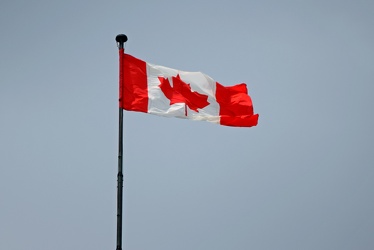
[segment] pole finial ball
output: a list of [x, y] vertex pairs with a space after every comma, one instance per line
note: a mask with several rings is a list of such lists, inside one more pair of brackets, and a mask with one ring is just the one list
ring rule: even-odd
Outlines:
[[120, 34], [116, 36], [116, 42], [120, 43], [124, 43], [128, 40], [127, 36], [123, 34]]

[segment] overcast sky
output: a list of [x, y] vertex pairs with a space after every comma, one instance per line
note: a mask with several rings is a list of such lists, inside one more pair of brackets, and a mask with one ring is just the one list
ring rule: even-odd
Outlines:
[[162, 117], [133, 112], [124, 112], [124, 167], [125, 173], [123, 250], [219, 250], [244, 249], [267, 250], [374, 250], [374, 111], [374, 2], [369, 0], [310, 0], [150, 1], [120, 1], [76, 0], [52, 1], [0, 0], [0, 249], [9, 250], [37, 249], [42, 250], [88, 249], [93, 250], [116, 249], [116, 204], [118, 133], [118, 52], [114, 37], [121, 32], [128, 35], [125, 51], [148, 62], [186, 71], [202, 71], [225, 86], [246, 82], [256, 113], [260, 113], [259, 126], [250, 128], [232, 128], [209, 123]]

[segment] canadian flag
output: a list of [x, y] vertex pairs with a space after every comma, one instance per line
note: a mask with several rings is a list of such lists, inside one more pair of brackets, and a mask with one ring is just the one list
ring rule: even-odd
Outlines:
[[120, 82], [119, 103], [120, 107], [126, 110], [142, 112], [169, 117], [174, 117], [211, 122], [227, 126], [246, 127], [257, 126], [259, 114], [254, 114], [251, 98], [247, 93], [247, 88], [245, 83], [227, 87], [222, 85], [215, 81], [210, 77], [200, 72], [187, 72], [153, 64], [138, 59], [128, 54], [124, 54], [124, 50], [120, 48]]

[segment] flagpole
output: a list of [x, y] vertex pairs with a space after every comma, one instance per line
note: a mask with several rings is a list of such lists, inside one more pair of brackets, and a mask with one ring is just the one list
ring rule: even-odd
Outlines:
[[[120, 104], [119, 109], [119, 124], [118, 157], [118, 164], [117, 187], [117, 245], [116, 250], [122, 250], [122, 221], [123, 189], [123, 132], [123, 110]], [[121, 102], [122, 95], [123, 75], [123, 62], [124, 44], [127, 40], [127, 36], [123, 34], [116, 35], [116, 40], [119, 52], [119, 102]]]

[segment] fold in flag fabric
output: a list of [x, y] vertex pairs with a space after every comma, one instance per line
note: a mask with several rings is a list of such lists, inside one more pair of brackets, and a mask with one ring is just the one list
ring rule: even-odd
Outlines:
[[215, 81], [210, 77], [200, 72], [186, 72], [145, 62], [128, 54], [124, 54], [124, 50], [120, 50], [120, 93], [120, 107], [129, 111], [137, 111], [161, 116], [182, 118], [194, 120], [207, 121], [227, 126], [244, 127], [257, 126], [259, 114], [254, 114], [252, 102], [250, 97], [247, 93], [247, 87], [244, 83], [232, 86], [224, 86]]

